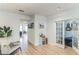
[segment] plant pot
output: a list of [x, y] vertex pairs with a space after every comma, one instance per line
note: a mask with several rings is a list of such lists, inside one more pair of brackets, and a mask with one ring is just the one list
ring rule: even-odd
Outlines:
[[8, 43], [10, 42], [10, 38], [8, 37], [2, 37], [4, 38], [0, 38], [0, 42], [1, 44]]

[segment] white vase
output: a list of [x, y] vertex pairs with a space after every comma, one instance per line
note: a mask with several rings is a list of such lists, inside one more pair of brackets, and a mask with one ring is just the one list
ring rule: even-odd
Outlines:
[[3, 37], [5, 38], [0, 38], [0, 44], [9, 43], [10, 42], [10, 38], [8, 37]]

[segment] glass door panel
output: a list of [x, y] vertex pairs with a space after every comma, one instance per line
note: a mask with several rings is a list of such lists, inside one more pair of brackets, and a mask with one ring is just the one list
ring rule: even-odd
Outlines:
[[57, 22], [56, 23], [56, 42], [58, 45], [59, 46], [63, 48], [64, 48], [64, 22], [63, 21], [59, 21]]

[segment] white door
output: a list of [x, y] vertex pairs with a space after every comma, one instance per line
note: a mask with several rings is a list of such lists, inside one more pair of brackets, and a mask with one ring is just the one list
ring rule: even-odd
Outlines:
[[56, 24], [56, 42], [58, 47], [65, 48], [64, 39], [64, 22], [62, 21], [57, 21]]

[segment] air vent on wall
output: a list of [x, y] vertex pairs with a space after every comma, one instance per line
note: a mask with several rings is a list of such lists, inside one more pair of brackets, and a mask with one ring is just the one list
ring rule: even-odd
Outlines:
[[19, 10], [17, 11], [24, 12], [24, 10], [23, 10]]

